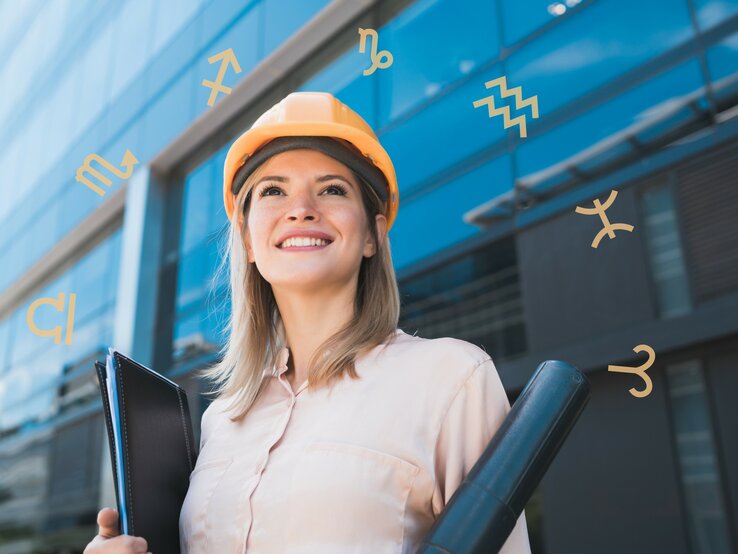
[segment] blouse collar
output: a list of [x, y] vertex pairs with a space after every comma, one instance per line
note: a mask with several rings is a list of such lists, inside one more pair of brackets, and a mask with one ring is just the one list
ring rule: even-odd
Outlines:
[[[287, 364], [290, 354], [289, 347], [285, 345], [281, 347], [277, 354], [276, 363], [269, 369], [265, 369], [263, 373], [266, 377], [266, 375], [278, 376], [285, 372], [288, 368]], [[398, 328], [393, 333], [394, 336], [405, 332]], [[386, 344], [386, 342], [380, 344]]]

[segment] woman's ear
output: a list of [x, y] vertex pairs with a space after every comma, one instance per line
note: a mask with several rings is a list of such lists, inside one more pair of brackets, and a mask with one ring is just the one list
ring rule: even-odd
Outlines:
[[245, 251], [248, 263], [252, 263], [255, 260], [248, 230], [243, 224], [244, 218], [242, 214], [237, 215], [238, 228], [238, 232], [242, 239], [241, 241]]
[[[377, 214], [375, 220], [377, 234], [379, 245], [383, 244], [387, 231], [387, 220], [385, 216], [381, 214]], [[377, 250], [374, 244], [373, 238], [370, 235], [367, 240], [364, 251], [364, 257], [370, 257], [376, 254]]]
[[254, 263], [255, 259], [251, 243], [250, 237], [247, 231], [243, 235], [243, 240], [242, 240], [246, 254], [248, 264], [249, 263]]
[[384, 241], [388, 231], [387, 232], [388, 222], [386, 217], [382, 214], [376, 214], [377, 235], [379, 240], [380, 245], [382, 245]]

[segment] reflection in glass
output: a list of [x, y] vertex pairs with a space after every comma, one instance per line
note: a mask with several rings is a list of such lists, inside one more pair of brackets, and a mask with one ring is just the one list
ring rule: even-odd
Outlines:
[[734, 15], [738, 12], [738, 1], [734, 0], [692, 0], [695, 6], [698, 25], [702, 32], [706, 31]]
[[659, 312], [661, 317], [672, 317], [684, 314], [690, 311], [691, 305], [685, 265], [671, 187], [665, 184], [645, 190], [642, 197], [642, 203], [646, 240], [646, 245], [655, 286]]
[[426, 338], [453, 337], [484, 345], [486, 351], [495, 353], [499, 359], [523, 353], [527, 348], [519, 277], [514, 242], [510, 240], [503, 240], [441, 267], [402, 281], [400, 287], [403, 306], [399, 327], [412, 334], [417, 330], [419, 335]]
[[[67, 365], [73, 364], [99, 350], [103, 336], [109, 337], [112, 327], [118, 276], [118, 264], [116, 260], [120, 254], [120, 228], [77, 262], [63, 275], [42, 289], [34, 292], [7, 320], [13, 334], [8, 346], [9, 367], [5, 373], [0, 374], [0, 406], [0, 434], [7, 433], [11, 428], [25, 425], [33, 421], [43, 422], [54, 415], [55, 398]], [[58, 298], [59, 291], [65, 293], [65, 311], [68, 304], [68, 294], [74, 292], [77, 296], [71, 345], [55, 345], [52, 338], [36, 336], [27, 325], [27, 312], [30, 305], [36, 298], [47, 297]], [[67, 312], [59, 312], [47, 305], [39, 308], [34, 315], [34, 321], [40, 329], [50, 329], [60, 325], [65, 329]], [[93, 367], [87, 366], [88, 374], [92, 375]]]
[[735, 105], [738, 94], [738, 33], [734, 33], [707, 50], [706, 57], [711, 78], [714, 82], [713, 87], [713, 93], [718, 111], [728, 110]]
[[694, 554], [727, 554], [731, 551], [723, 498], [724, 485], [721, 480], [713, 437], [713, 431], [703, 371], [699, 360], [692, 360], [667, 367], [668, 386], [681, 481], [685, 498], [691, 547]]
[[525, 140], [518, 148], [518, 169], [529, 185], [548, 178], [558, 166], [563, 173], [574, 167], [591, 171], [603, 163], [635, 151], [633, 140], [646, 132], [654, 133], [654, 129], [658, 129], [658, 137], [686, 119], [693, 120], [699, 116], [690, 105], [688, 95], [700, 97], [704, 94], [702, 77], [697, 62], [692, 60], [665, 73], [660, 74], [611, 100], [537, 137]]
[[379, 81], [380, 116], [379, 125], [385, 125], [418, 103], [433, 96], [477, 67], [499, 55], [499, 44], [497, 14], [494, 2], [470, 1], [464, 10], [454, 9], [454, 3], [449, 0], [422, 0], [412, 4], [379, 30], [379, 50], [386, 49], [392, 53], [394, 60], [390, 71], [378, 71], [375, 78]]
[[226, 238], [224, 234], [229, 227], [219, 189], [212, 184], [222, 182], [222, 173], [227, 146], [189, 174], [185, 180], [183, 195], [183, 210], [177, 267], [177, 281], [175, 297], [175, 320], [173, 328], [173, 357], [176, 363], [192, 356], [217, 349], [221, 342], [220, 334], [223, 326], [227, 324], [230, 307], [225, 281], [228, 277], [227, 266], [219, 275], [221, 281], [215, 282], [216, 275], [221, 266], [223, 242]]
[[586, 93], [691, 38], [694, 33], [685, 2], [669, 2], [669, 8], [665, 9], [666, 2], [651, 2], [629, 3], [616, 0], [601, 0], [575, 14], [543, 36], [512, 55], [509, 60], [509, 81], [521, 86], [528, 95], [540, 95], [539, 107], [542, 118], [563, 104], [574, 101]]

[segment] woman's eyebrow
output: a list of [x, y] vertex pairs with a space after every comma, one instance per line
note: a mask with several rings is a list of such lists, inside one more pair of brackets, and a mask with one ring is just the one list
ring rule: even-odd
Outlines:
[[[317, 182], [323, 182], [335, 179], [339, 179], [345, 182], [350, 185], [352, 185], [352, 183], [342, 175], [334, 174], [325, 174], [327, 175], [322, 175], [317, 178]], [[265, 176], [259, 179], [259, 180], [254, 186], [254, 187], [260, 184], [265, 181], [276, 181], [280, 182], [285, 183], [289, 182], [289, 178], [284, 176], [272, 175], [274, 176]]]

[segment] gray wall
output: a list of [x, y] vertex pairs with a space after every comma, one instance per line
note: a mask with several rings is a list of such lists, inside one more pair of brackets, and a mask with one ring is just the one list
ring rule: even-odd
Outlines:
[[[734, 533], [738, 531], [738, 342], [734, 336], [717, 343], [706, 345], [704, 349], [706, 377], [708, 389], [713, 402], [713, 414], [718, 454], [721, 458], [725, 492], [729, 510], [728, 517], [732, 518]], [[738, 544], [738, 537], [734, 537], [734, 541]]]
[[[574, 213], [573, 207], [569, 212], [526, 229], [518, 234], [518, 255], [521, 271], [521, 287], [530, 351], [544, 351], [550, 348], [599, 336], [632, 324], [653, 319], [654, 313], [643, 245], [643, 229], [638, 220], [633, 189], [618, 190], [618, 196], [606, 213], [611, 223], [627, 223], [635, 226], [634, 232], [616, 231], [614, 240], [605, 236], [596, 249], [589, 246], [596, 234], [603, 227], [599, 217]], [[590, 200], [584, 207], [593, 206]]]
[[654, 378], [654, 391], [647, 397], [639, 399], [631, 396], [621, 382], [614, 380], [606, 370], [590, 373], [588, 377], [592, 386], [591, 398], [575, 427], [542, 481], [543, 525], [547, 554], [652, 554], [657, 553], [688, 554], [686, 530], [682, 522], [675, 452], [672, 447], [666, 400], [666, 389], [661, 368], [656, 365], [649, 370]]

